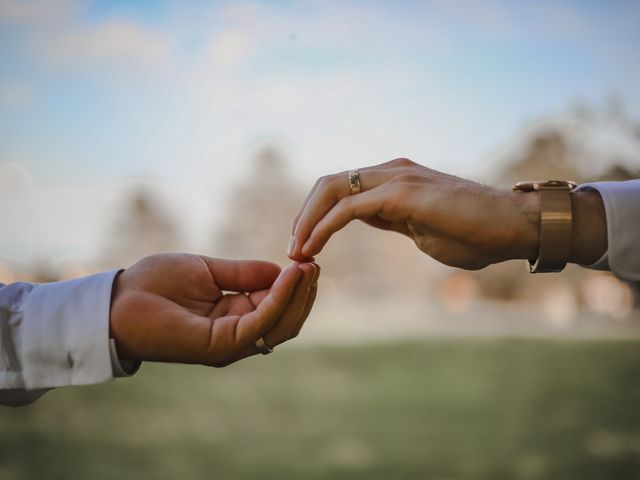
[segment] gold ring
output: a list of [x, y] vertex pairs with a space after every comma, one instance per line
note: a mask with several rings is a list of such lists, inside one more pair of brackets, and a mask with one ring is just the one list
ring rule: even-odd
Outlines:
[[255, 345], [256, 347], [261, 354], [266, 355], [273, 353], [273, 349], [266, 344], [263, 338], [264, 337], [260, 337], [256, 340]]
[[351, 170], [347, 171], [350, 190], [351, 195], [357, 194], [361, 192], [360, 174], [358, 170]]

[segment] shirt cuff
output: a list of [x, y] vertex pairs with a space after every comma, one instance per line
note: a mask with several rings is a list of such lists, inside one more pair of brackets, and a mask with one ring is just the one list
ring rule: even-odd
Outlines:
[[136, 374], [139, 370], [141, 368], [142, 362], [137, 360], [121, 360], [118, 355], [115, 340], [112, 338], [109, 343], [110, 351], [110, 359], [114, 378], [130, 377]]
[[592, 265], [587, 265], [584, 267], [602, 270], [611, 270], [617, 277], [630, 281], [640, 281], [640, 230], [638, 220], [640, 213], [640, 179], [620, 182], [597, 182], [580, 185], [577, 190], [595, 190], [600, 194], [605, 210], [607, 227], [608, 249], [602, 257]]
[[36, 285], [25, 302], [22, 321], [21, 344], [24, 388], [31, 389], [49, 388], [70, 385], [82, 385], [100, 383], [114, 378], [109, 345], [109, 319], [111, 292], [114, 279], [118, 271], [112, 271], [72, 280]]

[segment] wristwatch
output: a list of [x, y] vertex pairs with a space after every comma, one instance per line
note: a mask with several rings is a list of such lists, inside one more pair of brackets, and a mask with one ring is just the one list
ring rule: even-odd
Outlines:
[[559, 272], [563, 270], [571, 255], [572, 239], [572, 212], [571, 191], [577, 187], [576, 182], [560, 180], [551, 180], [544, 182], [529, 181], [517, 183], [511, 188], [515, 191], [526, 192], [538, 192], [540, 209], [539, 232], [539, 247], [537, 259], [532, 265], [529, 261], [529, 268], [531, 273]]

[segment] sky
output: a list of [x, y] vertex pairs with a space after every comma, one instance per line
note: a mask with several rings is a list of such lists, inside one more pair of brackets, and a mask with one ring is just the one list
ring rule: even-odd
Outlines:
[[167, 208], [182, 220], [191, 249], [200, 249], [224, 210], [229, 187], [246, 173], [249, 155], [264, 141], [276, 140], [286, 147], [292, 173], [306, 190], [318, 176], [405, 156], [430, 167], [477, 178], [489, 178], [497, 155], [531, 124], [566, 111], [577, 102], [599, 105], [613, 96], [622, 99], [631, 115], [640, 116], [640, 28], [640, 3], [633, 1], [489, 1], [456, 0], [369, 2], [342, 1], [292, 2], [156, 1], [0, 0], [0, 257], [22, 260], [39, 256], [91, 258], [97, 254], [106, 223], [117, 214], [123, 192], [138, 180], [151, 184], [167, 198]]

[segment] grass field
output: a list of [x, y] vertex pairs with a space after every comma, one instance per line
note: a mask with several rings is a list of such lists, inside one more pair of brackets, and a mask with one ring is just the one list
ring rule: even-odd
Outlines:
[[52, 391], [33, 406], [19, 409], [0, 408], [0, 479], [311, 479], [451, 479], [488, 480], [512, 479], [613, 480], [640, 479], [640, 342], [563, 342], [524, 340], [451, 340], [402, 344], [349, 347], [284, 348], [270, 357], [252, 359], [222, 370], [192, 366], [146, 365], [136, 378], [98, 386]]

